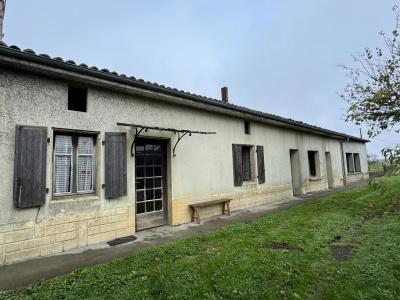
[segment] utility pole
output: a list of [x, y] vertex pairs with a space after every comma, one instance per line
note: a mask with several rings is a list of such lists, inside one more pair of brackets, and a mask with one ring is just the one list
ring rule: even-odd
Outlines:
[[4, 36], [3, 29], [4, 14], [5, 15], [6, 0], [0, 0], [0, 40], [1, 42]]
[[361, 127], [360, 129], [359, 127], [360, 133], [360, 138], [362, 139], [363, 138], [362, 133]]

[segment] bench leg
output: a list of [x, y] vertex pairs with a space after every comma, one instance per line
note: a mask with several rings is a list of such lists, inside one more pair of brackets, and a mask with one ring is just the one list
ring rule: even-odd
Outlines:
[[198, 224], [200, 224], [200, 219], [199, 210], [196, 208], [192, 208], [192, 222], [197, 221]]
[[196, 211], [197, 223], [200, 224], [200, 216], [199, 211], [197, 208]]
[[195, 210], [196, 209], [192, 208], [191, 221], [192, 222], [194, 222], [195, 218]]
[[223, 216], [226, 212], [230, 217], [230, 209], [229, 202], [224, 202], [223, 204], [222, 211]]

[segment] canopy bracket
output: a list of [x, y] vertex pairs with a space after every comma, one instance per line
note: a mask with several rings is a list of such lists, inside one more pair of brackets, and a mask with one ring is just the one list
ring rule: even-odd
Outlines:
[[176, 148], [178, 144], [184, 136], [188, 134], [189, 133], [189, 136], [191, 136], [191, 133], [190, 132], [186, 132], [182, 133], [182, 135], [179, 131], [178, 133], [178, 138], [173, 148], [173, 157], [176, 157]]
[[143, 130], [147, 131], [147, 129], [143, 127], [138, 130], [138, 128], [135, 128], [135, 134], [131, 147], [131, 157], [134, 157], [135, 156], [134, 152], [134, 148], [137, 138], [139, 137]]

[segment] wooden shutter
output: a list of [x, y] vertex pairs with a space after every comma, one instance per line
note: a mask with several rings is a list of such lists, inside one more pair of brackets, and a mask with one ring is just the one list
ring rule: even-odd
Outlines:
[[265, 183], [265, 175], [264, 156], [264, 151], [263, 146], [260, 146], [258, 145], [256, 150], [257, 154], [257, 160], [258, 178], [258, 183], [260, 184]]
[[127, 195], [127, 161], [126, 138], [126, 133], [115, 133], [107, 132], [105, 135], [105, 196], [107, 199], [116, 198]]
[[241, 186], [243, 182], [242, 165], [242, 146], [240, 145], [234, 145], [236, 144], [232, 145], [233, 159], [233, 164], [234, 182], [234, 186]]
[[353, 154], [351, 153], [346, 153], [346, 155], [347, 169], [348, 173], [354, 173], [354, 161]]
[[42, 206], [45, 202], [46, 192], [46, 171], [47, 149], [47, 128], [43, 127], [34, 127], [17, 125], [15, 135], [14, 182], [13, 198], [15, 207], [20, 208], [25, 208]]
[[361, 172], [360, 157], [358, 153], [355, 153], [353, 154], [354, 158], [354, 168], [355, 172]]

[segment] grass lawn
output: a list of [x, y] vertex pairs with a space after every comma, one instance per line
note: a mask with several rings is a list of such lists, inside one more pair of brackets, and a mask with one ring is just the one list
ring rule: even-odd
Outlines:
[[375, 162], [377, 163], [368, 164], [368, 171], [371, 172], [380, 172], [384, 170], [383, 167], [383, 166], [382, 162]]
[[264, 217], [247, 224], [232, 225], [206, 235], [177, 241], [158, 247], [143, 250], [129, 257], [119, 259], [107, 264], [84, 269], [40, 283], [34, 284], [31, 288], [0, 293], [0, 299], [26, 298], [43, 299], [85, 298], [190, 299], [274, 299], [281, 298], [296, 299], [300, 298], [315, 299], [400, 299], [400, 176], [379, 179], [380, 192], [367, 186], [331, 196]]

